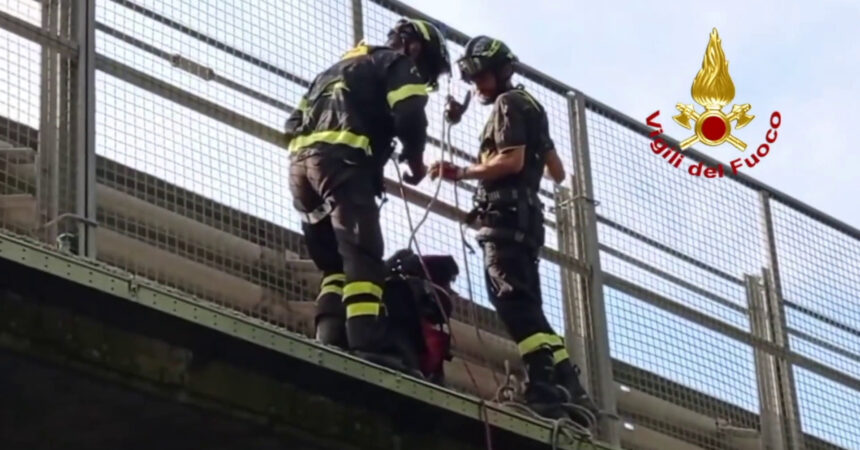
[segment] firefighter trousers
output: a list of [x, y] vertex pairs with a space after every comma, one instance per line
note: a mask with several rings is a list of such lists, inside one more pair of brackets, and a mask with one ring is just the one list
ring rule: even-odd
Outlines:
[[550, 382], [554, 380], [554, 365], [567, 359], [567, 355], [562, 338], [555, 334], [543, 311], [540, 284], [538, 250], [525, 244], [509, 241], [483, 241], [481, 245], [484, 252], [485, 276], [489, 299], [495, 308], [501, 320], [516, 343], [524, 362], [527, 366], [532, 381]]
[[307, 249], [316, 266], [324, 273], [317, 302], [317, 320], [324, 317], [346, 320], [346, 343], [352, 350], [379, 351], [384, 344], [384, 331], [381, 320], [384, 273], [383, 253], [384, 247], [379, 218], [379, 209], [375, 201], [377, 190], [371, 177], [375, 176], [368, 167], [350, 162], [332, 152], [321, 152], [294, 157], [290, 169], [290, 188], [296, 209], [304, 215], [302, 227]]

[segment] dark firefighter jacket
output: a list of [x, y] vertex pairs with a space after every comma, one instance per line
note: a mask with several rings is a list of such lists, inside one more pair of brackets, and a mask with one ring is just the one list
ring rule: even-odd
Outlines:
[[394, 136], [403, 144], [401, 160], [421, 157], [425, 146], [427, 120], [424, 110], [428, 97], [426, 86], [410, 57], [386, 47], [377, 47], [360, 44], [345, 54], [340, 61], [318, 75], [314, 80], [298, 106], [287, 120], [285, 128], [289, 149], [294, 155], [318, 152], [331, 152], [360, 163], [370, 162], [378, 169], [381, 182], [382, 168], [392, 154]]

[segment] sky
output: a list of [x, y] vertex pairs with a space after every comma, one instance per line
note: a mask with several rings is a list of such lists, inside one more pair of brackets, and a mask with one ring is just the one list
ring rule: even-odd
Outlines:
[[[668, 3], [585, 4], [532, 1], [526, 9], [517, 2], [414, 1], [410, 4], [470, 35], [486, 33], [506, 40], [522, 60], [640, 121], [659, 108], [667, 133], [681, 139], [687, 135], [669, 119], [676, 102], [693, 103], [688, 94], [712, 27], [718, 27], [736, 88], [735, 103], [750, 103], [757, 118], [737, 135], [752, 146], [763, 140], [770, 111], [780, 110], [784, 120], [776, 146], [763, 162], [746, 173], [849, 223], [860, 224], [856, 209], [845, 207], [845, 193], [860, 186], [849, 170], [860, 163], [848, 150], [848, 103], [839, 99], [857, 98], [852, 75], [857, 75], [857, 34], [845, 37], [857, 12], [844, 3], [831, 4], [827, 14], [781, 2], [771, 13], [761, 5], [722, 4], [726, 14], [679, 2], [680, 10]], [[756, 193], [724, 180], [706, 180], [683, 176], [648, 151], [648, 140], [591, 113], [588, 120], [599, 213], [670, 248], [662, 251], [603, 225], [600, 229], [601, 242], [737, 305], [746, 305], [744, 288], [677, 257], [679, 252], [736, 277], [759, 271], [767, 259], [756, 240], [761, 226]], [[287, 190], [288, 160], [282, 149], [107, 74], [97, 72], [97, 153], [295, 231], [300, 225]], [[352, 45], [348, 0], [174, 1], [138, 0], [141, 5], [308, 80]], [[606, 292], [612, 356], [750, 410], [758, 410], [752, 355], [749, 347], [607, 287]], [[807, 308], [858, 327], [859, 244], [778, 204], [774, 208], [785, 295]], [[304, 88], [107, 0], [100, 1], [96, 20], [145, 42], [212, 68], [218, 75], [288, 104], [295, 104]], [[96, 51], [277, 130], [282, 126], [286, 112], [213, 82], [207, 82], [133, 46], [100, 32]], [[848, 447], [860, 446], [858, 394], [809, 372], [796, 371], [805, 429]], [[0, 114], [38, 127], [38, 47], [0, 33], [0, 57], [8, 61], [0, 86], [8, 86], [9, 96], [0, 98]], [[744, 330], [748, 327], [747, 315], [604, 253], [603, 269]], [[454, 254], [463, 267], [457, 224], [432, 213], [418, 235], [424, 252]], [[552, 135], [568, 169], [572, 168], [566, 101], [528, 81], [526, 85], [549, 110]], [[561, 275], [557, 266], [543, 260], [541, 270], [544, 309], [555, 329], [563, 329]], [[387, 253], [408, 244], [409, 226], [401, 201], [391, 195], [382, 213]], [[858, 338], [790, 310], [790, 325], [860, 355]], [[470, 152], [489, 109], [474, 106], [452, 132], [453, 144]], [[803, 341], [793, 340], [794, 350], [860, 378], [860, 363]], [[397, 16], [365, 1], [365, 34], [370, 42], [380, 42]], [[480, 254], [467, 256], [474, 300], [486, 306]], [[0, 0], [0, 9], [38, 21], [37, 3]], [[441, 95], [430, 96], [430, 135], [440, 136]], [[442, 185], [441, 199], [467, 207], [470, 194]], [[725, 162], [740, 153], [730, 147], [696, 147]], [[461, 275], [456, 288], [463, 294], [469, 292], [469, 280]], [[451, 88], [459, 96], [468, 88], [455, 79]], [[436, 186], [426, 181], [417, 189], [432, 195]], [[429, 147], [427, 160], [439, 157], [439, 148]], [[549, 232], [547, 246], [556, 248], [556, 234]], [[413, 221], [423, 210], [412, 206]], [[386, 174], [397, 179], [391, 163]], [[451, 45], [455, 58], [462, 51]]]
[[[523, 62], [642, 122], [657, 109], [666, 133], [680, 140], [692, 134], [671, 121], [676, 102], [693, 103], [689, 90], [702, 61], [711, 28], [717, 27], [736, 91], [733, 103], [749, 103], [757, 119], [735, 134], [749, 145], [745, 155], [729, 145], [695, 148], [724, 163], [748, 154], [764, 141], [771, 112], [779, 111], [783, 122], [769, 154], [756, 166], [741, 171], [854, 227], [860, 227], [860, 209], [849, 198], [860, 191], [860, 154], [853, 149], [854, 99], [860, 98], [860, 28], [860, 2], [735, 1], [717, 2], [646, 1], [597, 1], [409, 0], [405, 2], [469, 35], [484, 34], [504, 40]], [[646, 140], [628, 136], [614, 140], [595, 119], [589, 119], [589, 131], [598, 141], [591, 144], [597, 196], [604, 204], [597, 211], [659, 240], [671, 229], [670, 245], [733, 274], [754, 273], [763, 263], [749, 232], [759, 227], [756, 198], [726, 184], [703, 186], [719, 180], [681, 180], [649, 153]], [[715, 344], [721, 339], [610, 289], [606, 291], [614, 355], [660, 373], [684, 373], [685, 383], [694, 378], [704, 390], [724, 389], [711, 378], [726, 375], [737, 383], [724, 394], [734, 399], [754, 397], [755, 388], [749, 384], [750, 355], [730, 341]], [[778, 240], [785, 295], [852, 323], [860, 322], [857, 285], [860, 275], [855, 267], [858, 244], [821, 228], [778, 205], [773, 209], [781, 237], [789, 233], [792, 239]], [[840, 409], [838, 399], [858, 396], [799, 368], [796, 372], [804, 426], [848, 447], [860, 446], [851, 418], [853, 408]], [[600, 240], [728, 298], [743, 300], [744, 293], [670, 257], [646, 248], [603, 226]], [[604, 268], [733, 324], [747, 320], [684, 290], [667, 285], [608, 256], [603, 257]], [[860, 352], [858, 339], [789, 310], [789, 324]], [[793, 348], [801, 353], [822, 358], [856, 377], [860, 366], [799, 339], [792, 339]], [[692, 362], [692, 353], [706, 355], [716, 347], [736, 366], [730, 370], [724, 363]], [[672, 207], [671, 202], [684, 202], [684, 196], [707, 200], [694, 208]], [[723, 250], [683, 230], [690, 226], [709, 238], [722, 241]], [[704, 339], [709, 344], [694, 352], [681, 349]], [[625, 158], [631, 161], [627, 171], [619, 172]], [[672, 332], [647, 332], [651, 326]]]
[[[405, 3], [444, 21], [469, 35], [484, 34], [505, 40], [522, 61], [641, 121], [659, 108], [666, 132], [680, 140], [690, 133], [667, 118], [677, 102], [691, 103], [690, 86], [700, 66], [711, 28], [718, 28], [736, 90], [735, 103], [750, 103], [756, 119], [737, 134], [753, 148], [764, 141], [769, 115], [779, 110], [784, 121], [776, 144], [764, 161], [746, 173], [857, 228], [860, 227], [860, 207], [845, 202], [846, 195], [860, 192], [860, 153], [852, 146], [856, 123], [854, 99], [860, 98], [860, 28], [860, 2], [847, 0], [799, 1], [625, 1], [473, 0], [409, 0]], [[732, 146], [712, 147], [699, 145], [695, 148], [725, 162], [742, 155]]]

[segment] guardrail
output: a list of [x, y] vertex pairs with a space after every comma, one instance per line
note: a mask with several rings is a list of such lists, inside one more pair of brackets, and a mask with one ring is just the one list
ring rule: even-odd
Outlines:
[[[308, 301], [315, 296], [317, 273], [307, 264], [286, 185], [287, 160], [279, 128], [308, 79], [361, 37], [380, 42], [391, 23], [401, 15], [432, 19], [399, 2], [362, 0], [289, 5], [263, 0], [240, 11], [213, 1], [151, 5], [129, 0], [68, 1], [0, 3], [0, 54], [8, 58], [4, 89], [15, 94], [0, 102], [0, 212], [0, 226], [66, 247], [300, 333], [308, 332]], [[763, 441], [774, 448], [860, 447], [857, 418], [860, 404], [860, 315], [860, 276], [852, 264], [860, 253], [860, 231], [742, 174], [709, 184], [671, 172], [647, 151], [649, 127], [524, 64], [519, 78], [548, 109], [554, 141], [573, 180], [558, 191], [545, 184], [542, 196], [548, 206], [548, 243], [541, 254], [545, 309], [554, 327], [565, 332], [570, 350], [603, 408], [618, 409], [624, 421], [601, 423], [600, 436], [615, 445], [670, 448], [751, 448]], [[458, 302], [458, 360], [472, 365], [491, 385], [505, 359], [513, 359], [512, 348], [484, 296], [480, 257], [468, 253], [463, 261], [457, 224], [470, 200], [470, 186], [445, 184], [419, 237], [425, 252], [452, 253], [472, 274], [474, 302]], [[486, 112], [474, 107], [452, 132], [454, 157], [467, 163]], [[409, 233], [402, 210], [393, 197], [383, 209], [387, 250], [406, 246]], [[436, 186], [403, 189], [404, 204], [425, 208]], [[444, 26], [455, 58], [468, 37], [464, 33]], [[432, 120], [429, 159], [442, 146], [439, 120]], [[459, 388], [483, 395], [456, 366], [454, 382]], [[428, 109], [441, 119], [441, 95], [435, 95]], [[402, 197], [389, 166], [388, 194]], [[688, 149], [691, 159], [714, 164], [707, 156]], [[464, 277], [456, 286], [465, 298], [470, 297]]]

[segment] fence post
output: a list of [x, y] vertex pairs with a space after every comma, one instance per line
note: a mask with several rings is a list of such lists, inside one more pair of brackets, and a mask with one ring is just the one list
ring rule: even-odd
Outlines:
[[[580, 294], [587, 308], [587, 344], [592, 381], [592, 391], [602, 411], [612, 416], [616, 415], [616, 391], [609, 343], [607, 318], [604, 297], [603, 275], [600, 262], [595, 205], [587, 130], [585, 97], [579, 92], [568, 92], [568, 98], [570, 114], [572, 147], [574, 153], [575, 191], [573, 201], [576, 209], [579, 250], [577, 257], [586, 262], [588, 269]], [[618, 422], [604, 414], [599, 421], [599, 438], [616, 447], [620, 446]]]
[[[786, 450], [785, 439], [780, 413], [779, 398], [779, 386], [776, 370], [776, 356], [758, 347], [753, 347], [760, 408], [760, 415], [762, 450]], [[763, 291], [764, 287], [760, 278], [749, 275], [744, 276], [751, 332], [754, 337], [769, 341], [771, 334], [768, 305]]]
[[[571, 360], [581, 369], [581, 380], [584, 386], [590, 386], [591, 378], [590, 366], [588, 361], [587, 338], [587, 309], [583, 296], [579, 294], [579, 275], [572, 269], [561, 264], [560, 269], [565, 325], [565, 340]], [[559, 250], [562, 254], [573, 256], [577, 254], [576, 225], [574, 221], [572, 203], [573, 195], [568, 187], [559, 187], [556, 191], [556, 203], [555, 207]]]
[[[766, 191], [761, 191], [760, 195], [766, 250], [768, 256], [769, 266], [763, 270], [764, 285], [769, 314], [770, 332], [770, 340], [775, 344], [788, 352], [790, 348], [779, 268], [779, 262], [777, 254], [774, 228], [769, 195]], [[775, 357], [777, 382], [778, 380], [780, 407], [787, 447], [792, 450], [801, 450], [805, 448], [804, 439], [800, 417], [792, 364], [784, 358]]]
[[352, 8], [353, 30], [353, 36], [354, 44], [358, 44], [364, 37], [363, 28], [363, 0], [352, 0]]
[[95, 0], [73, 0], [72, 5], [72, 34], [79, 47], [78, 59], [73, 73], [75, 96], [73, 125], [74, 135], [74, 147], [76, 167], [75, 172], [75, 208], [74, 213], [77, 225], [78, 254], [90, 258], [95, 258], [96, 254], [95, 232], [96, 220], [96, 205], [95, 192], [96, 188], [95, 171], [96, 162], [95, 145]]
[[[59, 128], [59, 90], [60, 86], [59, 67], [59, 54], [52, 46], [42, 45], [41, 51], [40, 122], [39, 126], [38, 151], [36, 155], [36, 197], [38, 216], [37, 222], [40, 232], [38, 237], [52, 244], [56, 242], [58, 233], [54, 219], [58, 216], [59, 190], [58, 170], [59, 160], [58, 136]], [[53, 35], [59, 34], [59, 0], [48, 0], [42, 3], [42, 30]]]

